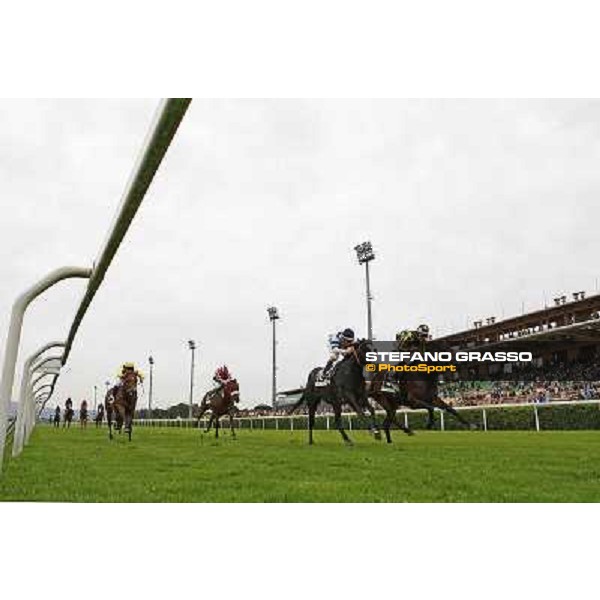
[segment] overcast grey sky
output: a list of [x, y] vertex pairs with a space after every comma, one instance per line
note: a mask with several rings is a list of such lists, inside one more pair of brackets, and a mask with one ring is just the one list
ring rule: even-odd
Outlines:
[[[159, 172], [81, 328], [69, 362], [60, 379], [56, 399], [92, 397], [93, 386], [114, 377], [121, 362], [133, 359], [146, 372], [148, 353], [155, 355], [155, 402], [163, 406], [187, 399], [189, 358], [186, 340], [193, 337], [199, 344], [196, 400], [208, 387], [213, 368], [226, 361], [240, 381], [245, 406], [270, 399], [270, 331], [266, 308], [271, 302], [279, 307], [279, 388], [301, 386], [309, 370], [326, 359], [326, 335], [348, 325], [365, 335], [364, 271], [356, 264], [353, 245], [370, 238], [378, 255], [372, 266], [374, 333], [379, 339], [390, 338], [398, 328], [429, 322], [436, 336], [461, 329], [476, 318], [509, 316], [540, 307], [555, 294], [583, 289], [594, 292], [600, 272], [593, 259], [600, 254], [598, 230], [600, 179], [600, 101], [445, 100], [194, 100]], [[0, 251], [0, 337], [4, 344], [11, 303], [17, 294], [52, 269], [67, 264], [90, 266], [104, 239], [158, 102], [154, 100], [0, 101]], [[60, 283], [32, 305], [26, 317], [20, 361], [43, 342], [65, 336], [84, 288], [83, 280]]]

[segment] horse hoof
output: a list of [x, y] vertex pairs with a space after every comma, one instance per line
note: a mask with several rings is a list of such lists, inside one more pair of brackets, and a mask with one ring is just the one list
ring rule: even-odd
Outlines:
[[346, 439], [345, 441], [345, 445], [348, 447], [350, 447], [354, 446], [354, 444], [351, 439]]
[[409, 436], [414, 436], [415, 434], [416, 433], [412, 430], [409, 429], [405, 431], [405, 434]]

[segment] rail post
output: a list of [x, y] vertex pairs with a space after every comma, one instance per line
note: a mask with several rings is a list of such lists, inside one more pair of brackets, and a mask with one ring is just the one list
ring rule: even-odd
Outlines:
[[538, 413], [537, 404], [533, 403], [534, 414], [534, 418], [536, 431], [539, 432], [540, 430], [539, 414]]
[[440, 427], [441, 431], [444, 431], [445, 429], [444, 415], [444, 411], [440, 410], [439, 409], [440, 419]]
[[16, 298], [12, 308], [8, 331], [4, 351], [4, 357], [2, 373], [0, 380], [0, 473], [2, 468], [8, 413], [13, 387], [16, 364], [20, 342], [23, 322], [26, 311], [31, 302], [45, 291], [60, 281], [71, 278], [90, 278], [92, 270], [88, 268], [74, 267], [62, 267], [51, 272]]
[[[33, 398], [41, 389], [48, 387], [50, 390], [48, 397], [52, 395], [56, 379], [60, 372], [60, 367], [57, 368], [58, 372], [54, 372], [54, 379], [52, 384], [47, 384], [34, 390], [34, 386], [40, 378], [38, 377], [35, 382], [31, 382], [31, 378], [35, 372], [40, 371], [43, 367], [49, 363], [54, 362], [60, 363], [62, 357], [59, 355], [45, 357], [33, 365], [28, 376], [28, 387], [26, 388], [25, 405], [25, 415], [24, 426], [25, 430], [24, 439], [24, 444], [28, 444], [31, 433], [36, 423], [36, 417], [35, 404]], [[64, 344], [59, 345], [64, 347]]]
[[487, 415], [486, 410], [484, 407], [482, 410], [482, 415], [483, 427], [484, 431], [486, 431], [488, 430], [487, 423]]

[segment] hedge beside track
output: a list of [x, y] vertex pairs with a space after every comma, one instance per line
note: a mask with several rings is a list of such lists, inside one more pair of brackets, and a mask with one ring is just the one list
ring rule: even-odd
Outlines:
[[[457, 409], [462, 416], [480, 429], [495, 430], [536, 430], [539, 425], [539, 430], [600, 430], [600, 401], [584, 401], [582, 402], [562, 402], [542, 404], [510, 405], [497, 405], [478, 407], [466, 407]], [[293, 416], [240, 417], [235, 419], [236, 427], [248, 430], [307, 430], [308, 420], [305, 415]], [[415, 430], [426, 429], [427, 412], [423, 410], [417, 411], [402, 411], [398, 413], [399, 420]], [[194, 427], [197, 421], [184, 419], [135, 420], [139, 426], [162, 427]], [[463, 425], [450, 414], [442, 414], [436, 410], [435, 417], [435, 429], [454, 430], [466, 429]], [[368, 421], [353, 414], [344, 414], [342, 418], [344, 427], [348, 430], [367, 429]], [[333, 416], [318, 415], [315, 420], [315, 430], [335, 429]], [[224, 428], [229, 427], [227, 418], [221, 420]], [[378, 419], [380, 423], [384, 415], [378, 412]], [[207, 422], [203, 418], [203, 425]]]

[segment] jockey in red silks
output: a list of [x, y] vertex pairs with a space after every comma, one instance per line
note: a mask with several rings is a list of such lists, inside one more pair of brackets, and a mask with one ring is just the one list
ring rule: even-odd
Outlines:
[[219, 391], [223, 389], [227, 383], [233, 379], [233, 378], [227, 366], [224, 365], [217, 368], [213, 376], [213, 381], [217, 384], [217, 388], [213, 391]]

